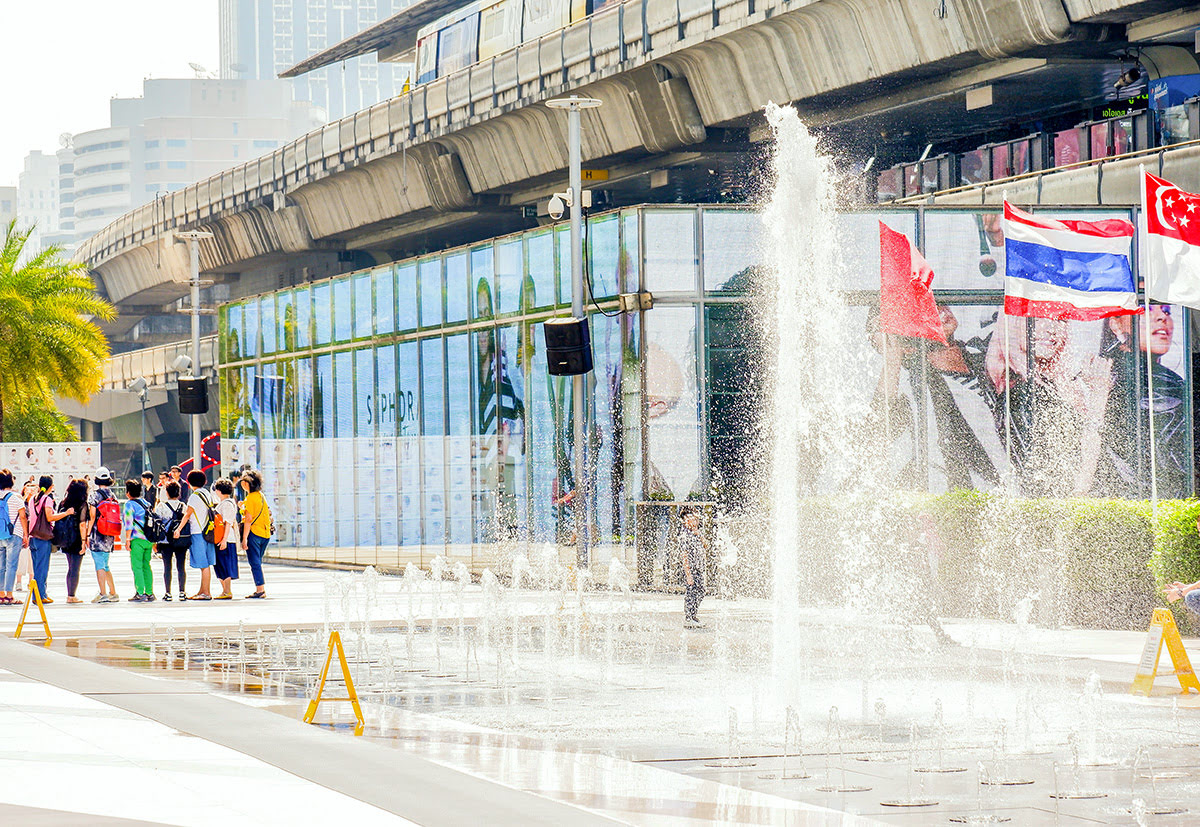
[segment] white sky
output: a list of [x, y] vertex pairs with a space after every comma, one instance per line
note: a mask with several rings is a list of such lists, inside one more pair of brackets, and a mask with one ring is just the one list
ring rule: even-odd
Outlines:
[[194, 77], [188, 62], [195, 62], [215, 72], [219, 68], [218, 0], [0, 0], [0, 88], [3, 92], [5, 121], [0, 131], [0, 185], [16, 185], [25, 154], [37, 148], [50, 154], [59, 148], [58, 136], [108, 126], [110, 98], [140, 96], [143, 78]]

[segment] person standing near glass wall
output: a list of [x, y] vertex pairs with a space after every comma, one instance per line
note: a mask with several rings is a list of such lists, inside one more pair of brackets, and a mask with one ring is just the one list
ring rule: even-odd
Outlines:
[[272, 528], [272, 516], [262, 489], [262, 478], [258, 471], [250, 470], [243, 473], [240, 483], [245, 495], [242, 507], [242, 540], [256, 589], [246, 597], [253, 599], [265, 598], [265, 581], [262, 569], [262, 561], [271, 538]]

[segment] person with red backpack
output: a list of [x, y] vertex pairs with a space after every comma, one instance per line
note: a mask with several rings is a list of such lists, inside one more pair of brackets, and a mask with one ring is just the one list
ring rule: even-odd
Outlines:
[[119, 601], [109, 563], [115, 540], [121, 530], [120, 505], [112, 491], [113, 477], [108, 468], [102, 466], [94, 474], [95, 489], [89, 496], [86, 522], [83, 529], [93, 561], [100, 590], [92, 603], [114, 603]]
[[53, 523], [73, 515], [71, 510], [57, 511], [53, 497], [53, 477], [43, 474], [39, 479], [38, 490], [33, 499], [28, 518], [31, 557], [34, 577], [43, 603], [53, 603], [47, 592], [47, 579], [54, 534]]

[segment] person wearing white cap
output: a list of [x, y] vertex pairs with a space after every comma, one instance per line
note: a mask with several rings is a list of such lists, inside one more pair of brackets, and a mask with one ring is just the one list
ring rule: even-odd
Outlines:
[[[93, 560], [100, 591], [92, 603], [113, 603], [119, 601], [109, 564], [110, 555], [113, 549], [116, 535], [120, 533], [120, 505], [111, 490], [113, 476], [107, 467], [99, 467], [94, 474], [95, 489], [89, 494], [86, 521], [82, 530]], [[112, 521], [115, 513], [115, 527]]]

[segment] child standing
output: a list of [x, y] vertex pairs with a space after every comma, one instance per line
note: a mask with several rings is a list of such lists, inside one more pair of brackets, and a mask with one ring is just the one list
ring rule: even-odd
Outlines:
[[142, 485], [138, 480], [128, 479], [125, 484], [127, 501], [121, 506], [122, 529], [126, 546], [129, 550], [135, 585], [136, 594], [128, 600], [132, 602], [152, 602], [156, 599], [153, 593], [153, 579], [150, 562], [153, 552], [153, 545], [145, 536], [144, 527], [150, 509], [148, 504], [142, 499]]

